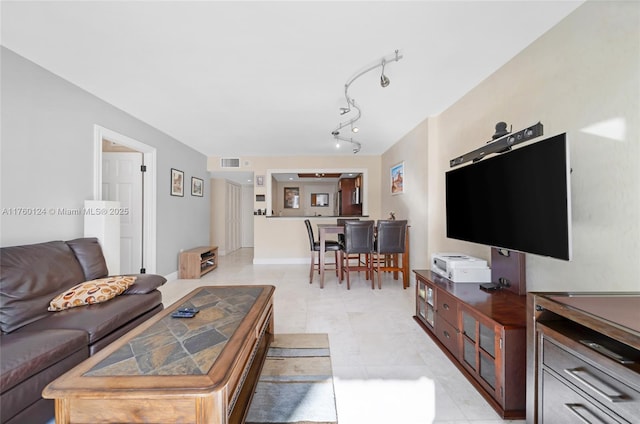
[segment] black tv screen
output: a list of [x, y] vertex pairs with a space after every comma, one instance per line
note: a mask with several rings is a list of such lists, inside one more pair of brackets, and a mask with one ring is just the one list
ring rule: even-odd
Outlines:
[[456, 169], [446, 172], [446, 227], [447, 237], [501, 248], [567, 260], [571, 259], [570, 169], [566, 134], [562, 134]]

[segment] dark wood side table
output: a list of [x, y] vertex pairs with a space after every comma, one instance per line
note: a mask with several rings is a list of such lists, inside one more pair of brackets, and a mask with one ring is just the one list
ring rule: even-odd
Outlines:
[[528, 293], [527, 355], [527, 423], [582, 422], [640, 423], [640, 293], [592, 293]]

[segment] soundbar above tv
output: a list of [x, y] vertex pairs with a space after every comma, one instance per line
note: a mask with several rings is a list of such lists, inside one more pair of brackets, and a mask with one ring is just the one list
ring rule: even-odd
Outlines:
[[517, 251], [566, 260], [571, 260], [571, 204], [569, 151], [566, 135], [564, 133], [446, 172], [446, 237]]

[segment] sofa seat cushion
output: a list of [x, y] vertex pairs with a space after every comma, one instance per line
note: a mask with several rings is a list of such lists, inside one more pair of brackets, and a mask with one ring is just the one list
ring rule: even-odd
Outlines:
[[0, 253], [0, 322], [0, 329], [4, 332], [9, 333], [23, 326], [51, 315], [47, 310], [49, 303], [54, 296], [64, 290], [86, 280], [82, 269], [71, 248], [64, 241], [54, 241], [45, 243], [1, 248]]
[[1, 359], [1, 396], [0, 423], [39, 423], [46, 422], [54, 413], [52, 400], [42, 400], [41, 393], [45, 386], [70, 369], [89, 357], [89, 350], [87, 346], [88, 337], [86, 332], [79, 330], [48, 330], [35, 333], [25, 332], [12, 333], [7, 335], [3, 334], [0, 338], [2, 352]]
[[81, 330], [59, 329], [32, 332], [28, 331], [22, 331], [9, 334], [3, 334], [0, 338], [0, 344], [2, 352], [0, 356], [0, 368], [1, 372], [0, 391], [3, 393], [18, 384], [78, 351], [84, 350], [88, 358], [88, 334]]
[[60, 311], [80, 306], [94, 304], [108, 301], [123, 293], [126, 290], [135, 282], [136, 277], [128, 276], [113, 276], [84, 282], [63, 291], [51, 300], [48, 311]]
[[89, 305], [78, 308], [73, 308], [57, 312], [48, 312], [49, 316], [45, 319], [34, 322], [17, 331], [34, 331], [54, 328], [59, 329], [78, 329], [85, 330], [89, 337], [89, 344], [92, 344], [162, 303], [162, 297], [160, 291], [156, 290], [148, 294], [130, 295], [121, 295], [107, 302]]

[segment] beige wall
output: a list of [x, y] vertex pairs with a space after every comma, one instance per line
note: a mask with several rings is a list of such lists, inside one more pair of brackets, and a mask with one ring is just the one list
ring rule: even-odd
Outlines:
[[[399, 219], [407, 218], [411, 225], [411, 268], [429, 268], [429, 254], [440, 251], [459, 251], [490, 260], [489, 247], [449, 239], [445, 237], [444, 178], [450, 159], [480, 146], [492, 137], [495, 123], [503, 120], [518, 130], [540, 121], [544, 124], [545, 136], [568, 132], [572, 169], [572, 194], [573, 260], [569, 262], [527, 254], [527, 290], [623, 291], [640, 289], [640, 167], [637, 162], [640, 157], [640, 36], [640, 5], [635, 2], [587, 2], [440, 115], [426, 119], [379, 157], [362, 156], [269, 158], [243, 158], [244, 169], [266, 176], [268, 169], [324, 169], [361, 168], [367, 170], [367, 212], [373, 219], [386, 218], [392, 209]], [[255, 263], [306, 263], [308, 259], [308, 241], [301, 218], [271, 218], [255, 216]], [[406, 194], [392, 196], [389, 191], [389, 167], [401, 161], [405, 162]], [[589, 127], [610, 120], [619, 120], [626, 128], [620, 140], [609, 130], [604, 136], [588, 133]], [[218, 171], [219, 158], [213, 156], [209, 161], [208, 171]], [[336, 219], [313, 218], [312, 223], [332, 222]], [[255, 194], [267, 194], [268, 186], [256, 189]]]
[[[410, 268], [415, 269], [422, 269], [429, 268], [429, 259], [427, 255], [427, 218], [429, 197], [427, 187], [429, 170], [427, 165], [428, 143], [428, 120], [426, 119], [383, 154], [381, 160], [381, 189], [382, 217], [386, 219], [391, 211], [395, 212], [396, 219], [407, 219], [410, 226], [410, 241], [411, 247]], [[400, 162], [404, 162], [404, 194], [391, 195], [390, 187], [390, 168]]]
[[[445, 234], [444, 209], [444, 175], [450, 159], [480, 146], [490, 139], [496, 122], [505, 121], [517, 131], [538, 121], [543, 122], [545, 137], [567, 131], [570, 147], [572, 194], [573, 260], [568, 262], [527, 254], [527, 289], [532, 290], [640, 290], [640, 165], [640, 107], [640, 36], [640, 5], [635, 2], [588, 2], [547, 33], [439, 116], [430, 120], [429, 139], [438, 141], [429, 144], [428, 161], [429, 168], [428, 201], [431, 208], [428, 215], [428, 253], [436, 251], [459, 251], [489, 259], [489, 247], [446, 239]], [[586, 129], [596, 124], [617, 119], [626, 127], [625, 135], [619, 141], [612, 130], [604, 136], [589, 134]]]
[[[299, 182], [295, 183], [289, 182], [278, 182], [272, 181], [272, 209], [275, 216], [288, 216], [292, 217], [299, 216], [313, 216], [318, 215], [327, 216], [331, 216], [335, 214], [334, 206], [335, 206], [334, 197], [338, 190], [338, 180], [329, 183], [325, 182]], [[284, 208], [284, 189], [288, 187], [299, 187], [299, 192], [300, 200], [298, 209], [288, 208]], [[329, 197], [329, 205], [324, 207], [311, 206], [311, 193], [326, 193]]]
[[[380, 168], [380, 156], [352, 155], [344, 156], [282, 157], [242, 157], [240, 172], [254, 172], [254, 175], [265, 175], [265, 187], [254, 187], [254, 194], [264, 194], [271, 193], [272, 182], [269, 176], [270, 172], [286, 172], [286, 170], [305, 171], [334, 172], [354, 171], [363, 173], [365, 191], [365, 206], [363, 213], [374, 219], [380, 218]], [[254, 263], [309, 263], [309, 244], [303, 218], [267, 217], [258, 215], [254, 217]], [[220, 157], [209, 157], [208, 162], [208, 170], [212, 172], [221, 170], [230, 171], [219, 167]], [[335, 223], [335, 218], [312, 217], [311, 221], [315, 229], [317, 223]], [[254, 204], [254, 209], [267, 207], [268, 212], [277, 210], [269, 201]], [[216, 202], [212, 200], [212, 214], [223, 214]]]

